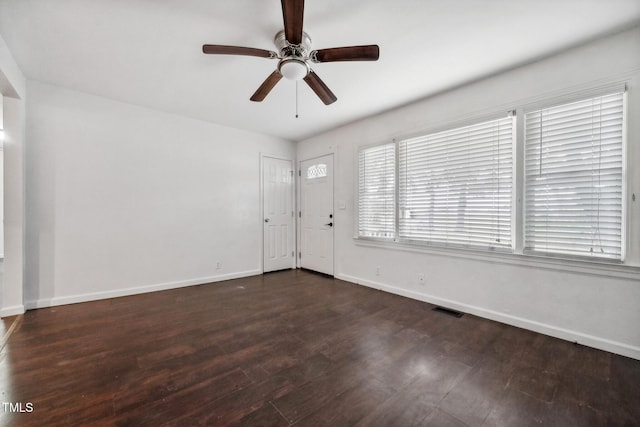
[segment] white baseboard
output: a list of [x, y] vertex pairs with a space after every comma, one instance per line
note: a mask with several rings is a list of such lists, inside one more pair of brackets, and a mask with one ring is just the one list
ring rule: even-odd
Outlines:
[[0, 310], [0, 318], [2, 318], [17, 315], [24, 314], [25, 310], [25, 306], [23, 305], [15, 305], [17, 306], [5, 307], [1, 309]]
[[598, 337], [527, 319], [451, 300], [441, 298], [431, 295], [419, 293], [377, 282], [359, 278], [354, 276], [341, 274], [334, 276], [338, 279], [395, 294], [468, 313], [499, 322], [551, 336], [609, 352], [640, 360], [640, 347], [630, 345]]
[[24, 307], [28, 310], [42, 308], [93, 301], [126, 296], [186, 287], [239, 278], [247, 277], [262, 274], [260, 269], [247, 271], [194, 279], [143, 286], [106, 291], [83, 294], [67, 296], [56, 297], [48, 299], [40, 299], [26, 302]]

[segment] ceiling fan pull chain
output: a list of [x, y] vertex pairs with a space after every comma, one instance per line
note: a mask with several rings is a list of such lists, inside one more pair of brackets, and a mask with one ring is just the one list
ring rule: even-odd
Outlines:
[[296, 79], [295, 84], [295, 107], [296, 105], [295, 117], [297, 118], [299, 117], [298, 112], [298, 82]]

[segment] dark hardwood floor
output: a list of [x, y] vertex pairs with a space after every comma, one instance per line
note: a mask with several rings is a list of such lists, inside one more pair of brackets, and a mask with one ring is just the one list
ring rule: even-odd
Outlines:
[[550, 425], [565, 426], [636, 425], [640, 423], [640, 362], [468, 315], [458, 318], [433, 311], [431, 305], [302, 271], [285, 271], [249, 278], [123, 298], [29, 311], [23, 316], [4, 319], [4, 333], [13, 328], [0, 354], [0, 422], [6, 425], [60, 426], [87, 425], [150, 426], [240, 425], [257, 426], [317, 425], [322, 426], [360, 425], [507, 426]]

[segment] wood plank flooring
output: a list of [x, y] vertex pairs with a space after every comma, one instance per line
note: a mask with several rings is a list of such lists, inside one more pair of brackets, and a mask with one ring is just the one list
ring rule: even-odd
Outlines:
[[[129, 297], [29, 311], [23, 317], [3, 319], [4, 332], [15, 325], [0, 355], [0, 424], [22, 426], [194, 426], [198, 425], [303, 426], [502, 426], [554, 425], [563, 426], [636, 425], [640, 423], [640, 362], [468, 315], [457, 318], [433, 311], [431, 305], [306, 272], [291, 270], [243, 279]], [[33, 412], [16, 412], [18, 403], [24, 411], [32, 404]]]

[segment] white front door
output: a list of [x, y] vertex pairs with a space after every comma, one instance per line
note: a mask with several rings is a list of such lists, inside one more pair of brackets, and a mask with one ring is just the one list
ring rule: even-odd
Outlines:
[[301, 161], [301, 199], [300, 203], [301, 209], [301, 232], [300, 267], [328, 274], [333, 276], [333, 252], [334, 248], [333, 237], [334, 220], [333, 215], [333, 155], [327, 155], [322, 157]]
[[294, 268], [295, 264], [294, 251], [294, 218], [293, 195], [293, 166], [292, 161], [264, 156], [263, 161], [263, 240], [264, 244], [263, 253], [263, 272]]

